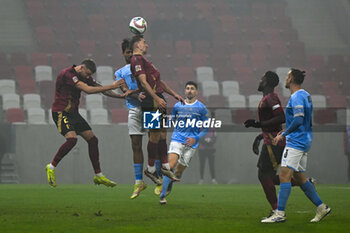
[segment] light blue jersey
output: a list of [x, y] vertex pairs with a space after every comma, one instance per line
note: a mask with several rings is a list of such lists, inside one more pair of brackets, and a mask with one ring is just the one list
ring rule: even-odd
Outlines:
[[286, 127], [288, 128], [295, 117], [299, 116], [303, 117], [303, 123], [293, 132], [286, 136], [286, 146], [289, 147], [306, 152], [310, 149], [312, 141], [312, 113], [313, 107], [311, 97], [309, 93], [302, 89], [292, 94], [286, 108]]
[[201, 131], [201, 127], [196, 127], [198, 126], [195, 122], [208, 120], [207, 113], [208, 115], [208, 111], [204, 105], [200, 101], [196, 100], [193, 104], [186, 104], [184, 105], [180, 102], [176, 103], [171, 113], [172, 121], [176, 120], [177, 124], [174, 131], [172, 135], [172, 141], [176, 141], [183, 144], [185, 143], [188, 137], [196, 139], [196, 143], [192, 145], [192, 148], [197, 148], [199, 139], [205, 135], [208, 131], [208, 128]]
[[[115, 80], [117, 81], [121, 79], [124, 79], [128, 89], [132, 90], [136, 90], [138, 87], [136, 79], [133, 77], [132, 76], [130, 68], [130, 64], [128, 64], [123, 67], [119, 69], [115, 72], [116, 79]], [[138, 107], [140, 104], [141, 103], [137, 100], [133, 98], [128, 96], [127, 99], [126, 104], [128, 109]]]

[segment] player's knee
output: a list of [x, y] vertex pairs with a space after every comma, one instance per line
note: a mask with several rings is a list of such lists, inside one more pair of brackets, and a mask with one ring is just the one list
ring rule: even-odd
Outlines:
[[70, 137], [72, 138], [67, 138], [66, 141], [69, 145], [71, 148], [75, 146], [77, 142], [78, 139], [75, 137]]
[[88, 139], [88, 144], [92, 144], [97, 145], [98, 143], [98, 138], [95, 136], [93, 136], [89, 141]]

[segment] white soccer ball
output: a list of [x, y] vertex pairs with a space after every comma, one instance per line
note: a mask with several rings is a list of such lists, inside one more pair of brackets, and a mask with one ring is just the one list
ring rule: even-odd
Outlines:
[[132, 18], [129, 24], [130, 31], [135, 34], [144, 34], [147, 29], [147, 23], [145, 19], [141, 17], [136, 17]]

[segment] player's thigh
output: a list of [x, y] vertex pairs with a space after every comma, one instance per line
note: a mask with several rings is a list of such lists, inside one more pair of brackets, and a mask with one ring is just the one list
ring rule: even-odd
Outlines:
[[133, 108], [129, 109], [128, 118], [128, 125], [129, 135], [145, 135], [145, 130], [143, 129], [142, 122], [142, 112], [140, 108], [138, 107]]
[[268, 176], [275, 175], [278, 168], [278, 166], [277, 162], [273, 153], [271, 155], [271, 150], [269, 151], [267, 146], [268, 145], [264, 144], [261, 151], [258, 161], [257, 166], [259, 169], [259, 173], [263, 174]]
[[168, 156], [168, 162], [171, 169], [173, 169], [176, 165], [178, 163], [179, 155], [176, 153], [169, 153]]
[[79, 135], [84, 138], [84, 140], [88, 141], [95, 136], [92, 130], [85, 130], [87, 131], [79, 132]]
[[292, 169], [297, 172], [301, 172], [305, 171], [306, 167], [307, 156], [306, 158], [307, 153], [304, 152], [290, 147], [285, 147], [282, 157], [281, 167], [288, 167]]
[[153, 143], [158, 143], [160, 139], [161, 135], [161, 131], [160, 130], [150, 129], [149, 132], [149, 141]]
[[189, 167], [190, 162], [192, 158], [195, 154], [196, 153], [196, 149], [194, 149], [188, 146], [185, 146], [185, 147], [182, 154], [181, 154], [178, 163], [186, 167]]

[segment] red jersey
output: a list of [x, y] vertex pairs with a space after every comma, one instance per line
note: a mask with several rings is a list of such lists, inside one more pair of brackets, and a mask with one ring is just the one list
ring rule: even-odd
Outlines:
[[[146, 75], [146, 79], [148, 83], [151, 87], [155, 93], [163, 93], [163, 88], [161, 84], [160, 77], [160, 73], [158, 69], [149, 61], [143, 56], [141, 55], [133, 55], [131, 59], [131, 61], [130, 68], [133, 76], [137, 78], [140, 74], [144, 74]], [[142, 91], [142, 87], [138, 79], [137, 79], [138, 85]]]
[[81, 90], [75, 87], [75, 86], [80, 80], [90, 86], [95, 86], [96, 82], [92, 77], [84, 78], [79, 75], [74, 69], [75, 65], [72, 66], [61, 71], [58, 76], [56, 80], [55, 94], [54, 101], [52, 105], [52, 112], [78, 112], [78, 108], [80, 103], [80, 98]]
[[[278, 115], [283, 114], [284, 116], [284, 112], [277, 94], [273, 92], [268, 94], [262, 98], [259, 104], [258, 110], [259, 120], [260, 122], [269, 120], [274, 117]], [[282, 124], [274, 126], [262, 128], [263, 135], [264, 139], [264, 144], [271, 145], [272, 143], [272, 139], [277, 136], [278, 132], [282, 131]], [[285, 140], [283, 140], [278, 143], [278, 145], [283, 146], [285, 145]]]

